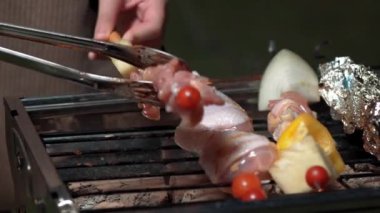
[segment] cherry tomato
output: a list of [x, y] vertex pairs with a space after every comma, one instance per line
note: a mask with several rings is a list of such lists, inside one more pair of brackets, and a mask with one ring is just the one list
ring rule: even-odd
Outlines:
[[324, 168], [321, 166], [313, 166], [309, 168], [306, 173], [306, 181], [309, 186], [314, 189], [318, 191], [320, 191], [324, 189], [327, 185], [329, 181], [329, 175], [325, 168]]
[[257, 175], [250, 173], [243, 172], [234, 177], [233, 181], [232, 182], [232, 193], [234, 197], [240, 199], [247, 194], [255, 190], [260, 189], [261, 189], [261, 182]]
[[241, 200], [246, 202], [251, 201], [258, 200], [262, 200], [266, 199], [267, 196], [266, 195], [265, 191], [261, 188], [258, 188], [254, 189], [249, 192], [242, 197]]
[[188, 110], [192, 110], [196, 108], [199, 104], [201, 100], [201, 96], [199, 91], [195, 88], [189, 85], [181, 88], [177, 95], [175, 99], [176, 104], [182, 109]]

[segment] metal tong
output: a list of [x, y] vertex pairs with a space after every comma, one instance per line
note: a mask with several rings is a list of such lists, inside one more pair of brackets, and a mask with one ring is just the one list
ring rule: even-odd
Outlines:
[[[163, 64], [175, 58], [182, 60], [177, 57], [157, 49], [152, 48], [139, 45], [133, 46], [127, 46], [80, 37], [19, 26], [8, 24], [0, 23], [0, 35], [1, 35], [48, 44], [60, 47], [92, 51], [127, 62], [139, 68], [145, 68], [159, 64]], [[153, 87], [152, 82], [146, 81], [134, 81], [122, 78], [104, 76], [83, 72], [55, 63], [15, 51], [0, 47], [0, 60], [31, 69], [50, 75], [66, 79], [90, 86], [97, 89], [111, 91], [115, 93], [129, 98], [133, 98], [139, 102], [144, 102], [154, 104], [159, 104], [156, 94]]]
[[126, 62], [142, 69], [159, 64], [163, 64], [166, 63], [172, 59], [176, 58], [180, 60], [179, 58], [166, 52], [157, 49], [139, 45], [130, 46], [126, 46], [113, 43], [94, 40], [92, 39], [75, 36], [53, 32], [18, 26], [4, 23], [0, 23], [0, 35], [2, 35], [38, 42], [66, 48], [78, 49], [97, 52]]
[[132, 99], [138, 102], [148, 103], [156, 105], [160, 105], [156, 92], [151, 81], [135, 81], [123, 78], [111, 77], [105, 76], [84, 72], [49, 61], [29, 55], [2, 47], [0, 47], [0, 60], [23, 67], [27, 68], [46, 74], [80, 83], [84, 85], [89, 86], [98, 90], [103, 91], [111, 92], [126, 98]]

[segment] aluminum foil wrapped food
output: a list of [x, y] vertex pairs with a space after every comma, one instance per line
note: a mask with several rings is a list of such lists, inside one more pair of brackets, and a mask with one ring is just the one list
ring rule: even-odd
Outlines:
[[319, 68], [321, 74], [320, 85], [320, 93], [325, 101], [331, 108], [331, 114], [334, 119], [343, 121], [344, 131], [349, 134], [353, 133], [357, 129], [363, 130], [364, 149], [375, 156], [380, 159], [380, 140], [379, 135], [380, 129], [379, 125], [380, 121], [380, 82], [378, 76], [366, 66], [360, 64], [356, 64], [348, 57], [337, 57], [333, 61], [320, 65]]

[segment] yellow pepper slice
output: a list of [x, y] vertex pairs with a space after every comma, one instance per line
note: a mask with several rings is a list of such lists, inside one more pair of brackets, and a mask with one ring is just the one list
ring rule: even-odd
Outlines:
[[286, 149], [292, 145], [301, 142], [305, 137], [309, 135], [313, 137], [314, 139], [320, 146], [326, 155], [327, 155], [338, 174], [344, 171], [345, 165], [340, 154], [339, 153], [336, 148], [334, 140], [326, 127], [321, 124], [318, 120], [308, 113], [302, 113], [290, 124], [280, 137], [277, 143], [277, 148], [281, 151]]

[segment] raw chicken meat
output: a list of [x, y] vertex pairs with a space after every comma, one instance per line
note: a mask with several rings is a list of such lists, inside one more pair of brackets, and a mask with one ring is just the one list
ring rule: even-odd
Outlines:
[[[276, 159], [277, 155], [276, 148], [266, 137], [259, 135], [253, 133], [253, 128], [251, 120], [245, 111], [236, 103], [210, 85], [209, 80], [201, 76], [195, 72], [190, 72], [185, 69], [178, 60], [173, 60], [167, 64], [149, 68], [143, 71], [131, 73], [130, 78], [137, 80], [147, 80], [152, 81], [158, 93], [158, 97], [165, 104], [167, 112], [172, 112], [178, 114], [181, 118], [181, 122], [175, 133], [175, 141], [181, 148], [199, 154], [199, 162], [213, 183], [228, 182], [238, 172], [244, 171], [257, 172], [262, 175], [266, 173], [271, 165]], [[198, 90], [201, 96], [201, 100], [197, 107], [190, 110], [179, 107], [176, 101], [176, 97], [179, 91], [184, 87], [190, 85]], [[159, 109], [145, 104], [143, 106], [145, 116], [156, 118], [159, 113]], [[146, 111], [147, 105], [150, 111]]]
[[300, 95], [296, 92], [286, 92], [281, 95], [281, 99], [277, 100], [271, 100], [269, 103], [269, 107], [270, 111], [268, 114], [267, 122], [268, 124], [268, 130], [276, 141], [278, 140], [282, 133], [295, 118], [302, 113], [306, 112], [307, 113], [314, 114], [312, 110], [309, 108], [307, 100]]
[[[122, 75], [133, 80], [143, 80], [152, 81], [157, 92], [159, 100], [165, 104], [166, 111], [174, 113], [181, 117], [181, 123], [177, 128], [175, 134], [175, 141], [181, 148], [199, 154], [199, 162], [213, 183], [218, 183], [230, 181], [236, 173], [242, 171], [257, 172], [262, 175], [267, 173], [268, 169], [277, 158], [277, 151], [275, 145], [269, 141], [266, 137], [259, 135], [253, 133], [252, 121], [244, 110], [236, 103], [228, 97], [211, 86], [209, 80], [195, 72], [190, 72], [184, 64], [177, 60], [173, 60], [166, 64], [148, 68], [144, 70], [139, 70], [128, 64], [118, 62], [113, 58], [113, 62]], [[190, 88], [197, 93], [199, 97], [194, 105], [189, 108], [183, 107], [177, 99], [182, 96], [184, 88]], [[144, 103], [139, 105], [142, 109], [143, 115], [149, 119], [160, 120], [160, 107]], [[110, 41], [115, 42], [124, 43], [116, 32], [111, 34]], [[185, 102], [189, 98], [185, 97]]]
[[267, 121], [268, 123], [268, 131], [272, 134], [274, 139], [277, 140], [289, 124], [300, 114], [304, 112], [314, 114], [309, 107], [308, 103], [318, 102], [320, 100], [318, 88], [318, 78], [314, 71], [306, 61], [292, 51], [285, 49], [283, 49], [275, 55], [268, 65], [265, 71], [260, 85], [259, 96], [259, 105], [258, 107], [260, 111], [266, 110], [270, 110]]
[[[195, 72], [189, 72], [179, 60], [172, 60], [167, 64], [150, 67], [142, 71], [131, 73], [130, 78], [133, 80], [141, 80], [152, 81], [156, 90], [157, 90], [159, 100], [165, 104], [166, 111], [178, 114], [181, 118], [183, 122], [190, 124], [195, 124], [199, 122], [203, 114], [203, 105], [220, 105], [224, 103], [224, 100], [216, 94], [216, 90], [208, 84], [210, 84], [208, 79], [199, 75]], [[183, 86], [191, 86], [200, 91], [201, 101], [194, 109], [188, 110], [178, 107], [177, 102], [175, 101], [177, 94]], [[151, 119], [159, 118], [159, 107], [154, 106], [147, 104], [142, 104], [143, 110], [143, 114], [147, 117]]]
[[220, 93], [219, 95], [225, 100], [225, 104], [220, 106], [212, 105], [204, 107], [204, 114], [199, 124], [194, 127], [190, 126], [185, 123], [181, 123], [177, 128], [175, 134], [175, 140], [178, 145], [184, 149], [189, 151], [196, 152], [199, 156], [199, 162], [213, 183], [230, 181], [236, 173], [244, 171], [261, 173], [263, 176], [275, 160], [277, 156], [276, 147], [265, 137], [260, 135], [254, 134], [250, 118], [247, 115], [244, 110], [237, 105], [232, 100]]

